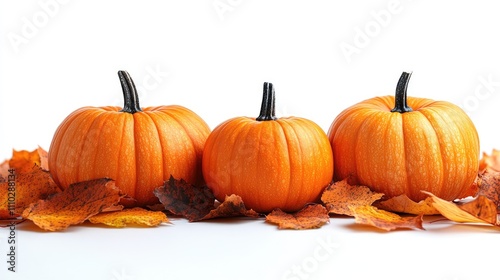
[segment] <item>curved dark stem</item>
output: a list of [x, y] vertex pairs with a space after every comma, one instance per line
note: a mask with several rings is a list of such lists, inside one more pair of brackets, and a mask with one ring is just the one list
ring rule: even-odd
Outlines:
[[395, 107], [390, 111], [393, 112], [397, 112], [402, 113], [409, 112], [413, 111], [413, 109], [407, 105], [407, 89], [410, 77], [411, 77], [411, 72], [403, 72], [398, 82], [395, 95]]
[[125, 112], [133, 114], [142, 111], [139, 104], [138, 94], [134, 83], [128, 72], [123, 70], [118, 71], [118, 75], [120, 79], [121, 84], [124, 98], [124, 104], [123, 109], [119, 112]]
[[275, 115], [275, 93], [274, 88], [272, 83], [268, 83], [266, 82], [264, 83], [263, 92], [263, 96], [260, 114], [256, 119], [258, 121], [262, 121], [277, 120], [277, 117]]

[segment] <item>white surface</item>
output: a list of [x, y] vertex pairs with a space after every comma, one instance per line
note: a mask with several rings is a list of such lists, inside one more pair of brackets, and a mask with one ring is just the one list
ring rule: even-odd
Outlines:
[[[500, 118], [500, 53], [498, 5], [495, 1], [313, 1], [254, 1], [232, 0], [184, 1], [58, 1], [54, 0], [22, 1], [0, 1], [0, 160], [10, 157], [12, 148], [32, 150], [38, 145], [48, 150], [54, 130], [71, 111], [83, 106], [121, 105], [121, 90], [117, 75], [117, 70], [128, 70], [141, 90], [141, 105], [181, 104], [197, 112], [212, 127], [229, 118], [242, 115], [254, 116], [258, 114], [263, 82], [273, 82], [276, 88], [278, 114], [302, 116], [315, 121], [326, 130], [337, 114], [354, 103], [378, 95], [393, 94], [401, 71], [414, 71], [409, 87], [409, 95], [449, 101], [466, 107], [479, 132], [482, 152], [500, 147], [500, 135], [497, 131]], [[319, 230], [303, 231], [279, 231], [261, 221], [231, 220], [190, 224], [176, 219], [172, 225], [151, 229], [110, 229], [87, 226], [75, 227], [64, 233], [40, 233], [20, 227], [18, 231], [19, 273], [7, 272], [7, 264], [2, 261], [7, 253], [7, 230], [0, 231], [0, 279], [277, 279], [286, 279], [285, 273], [295, 265], [314, 264], [314, 254], [322, 240], [332, 237], [339, 247], [307, 275], [288, 279], [391, 279], [418, 279], [465, 280], [495, 275], [496, 261], [488, 255], [499, 251], [498, 232], [486, 228], [437, 223], [428, 226], [428, 231], [403, 231], [384, 233], [368, 228], [355, 226], [353, 219], [332, 219], [332, 223]], [[341, 50], [347, 44], [357, 48], [357, 52], [347, 57]], [[229, 9], [220, 15], [213, 4]]]

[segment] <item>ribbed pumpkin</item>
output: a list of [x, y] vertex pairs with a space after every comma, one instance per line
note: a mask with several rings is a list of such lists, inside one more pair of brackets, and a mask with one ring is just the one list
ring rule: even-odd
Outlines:
[[446, 200], [451, 200], [468, 196], [470, 188], [478, 172], [479, 140], [474, 124], [462, 109], [446, 101], [434, 101], [429, 99], [407, 97], [407, 86], [411, 74], [404, 72], [399, 80], [395, 96], [376, 97], [361, 102], [346, 109], [338, 115], [331, 125], [328, 134], [332, 147], [336, 166], [334, 178], [339, 180], [349, 177], [352, 183], [366, 185], [376, 191], [384, 193], [389, 197], [405, 194], [417, 202], [427, 197], [421, 190], [428, 191]]
[[260, 116], [256, 118], [246, 117], [238, 117], [225, 121], [214, 129], [207, 140], [203, 155], [203, 174], [208, 187], [212, 189], [217, 199], [223, 201], [226, 195], [235, 194], [241, 196], [246, 206], [258, 212], [265, 213], [277, 208], [287, 211], [295, 211], [300, 209], [310, 202], [315, 202], [326, 185], [331, 182], [333, 175], [333, 158], [331, 148], [325, 132], [315, 123], [306, 119], [297, 117], [275, 118], [275, 98], [273, 85], [269, 83], [264, 83], [264, 91]]
[[185, 180], [193, 184], [199, 184], [203, 182], [201, 170], [201, 159], [203, 147], [210, 132], [208, 125], [197, 115], [189, 109], [177, 105], [140, 108], [136, 87], [127, 71], [118, 71], [125, 101], [123, 108], [113, 106], [103, 107], [83, 107], [70, 114], [60, 125], [55, 132], [49, 151], [48, 161], [51, 175], [57, 184], [66, 189], [71, 183], [104, 177], [112, 178], [123, 192], [136, 199], [138, 205], [146, 205], [158, 202], [152, 191], [171, 176]]

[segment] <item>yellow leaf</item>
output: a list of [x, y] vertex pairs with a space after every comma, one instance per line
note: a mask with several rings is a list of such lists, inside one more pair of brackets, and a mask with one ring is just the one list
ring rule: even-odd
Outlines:
[[482, 212], [481, 210], [486, 210], [487, 212], [491, 212], [487, 209], [495, 208], [495, 213], [494, 215], [495, 219], [493, 222], [491, 219], [484, 216], [479, 217], [473, 214], [468, 212], [455, 203], [448, 201], [442, 199], [429, 192], [422, 191], [432, 197], [433, 201], [433, 206], [439, 211], [441, 215], [452, 221], [460, 223], [468, 223], [491, 224], [496, 224], [496, 205], [491, 201], [487, 199], [481, 199], [480, 203], [475, 206], [476, 212], [478, 214]]
[[91, 217], [89, 219], [90, 222], [96, 224], [101, 223], [109, 226], [116, 227], [124, 227], [130, 224], [149, 226], [151, 227], [161, 225], [159, 224], [168, 222], [168, 219], [164, 212], [158, 211], [150, 211], [142, 208], [136, 207], [137, 208], [125, 209], [120, 211], [110, 212], [101, 213]]
[[379, 209], [373, 206], [367, 205], [362, 206], [351, 206], [349, 207], [353, 214], [355, 219], [355, 222], [359, 224], [369, 225], [388, 231], [400, 228], [420, 229], [424, 229], [422, 225], [423, 219], [423, 215], [420, 215], [412, 217], [402, 217], [394, 213]]

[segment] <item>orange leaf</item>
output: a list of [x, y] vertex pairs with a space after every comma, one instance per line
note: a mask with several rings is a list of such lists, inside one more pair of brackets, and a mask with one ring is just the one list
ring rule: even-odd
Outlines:
[[373, 206], [367, 205], [362, 206], [349, 206], [355, 218], [355, 222], [359, 224], [370, 225], [387, 231], [394, 230], [399, 228], [420, 229], [424, 229], [422, 225], [423, 219], [423, 214], [413, 217], [402, 217], [394, 213], [379, 209]]
[[[40, 199], [44, 199], [53, 194], [60, 192], [59, 188], [53, 181], [48, 171], [43, 170], [37, 166], [32, 166], [30, 172], [17, 173], [17, 170], [11, 174], [6, 182], [0, 183], [0, 219], [7, 219], [19, 216], [23, 213], [24, 209], [28, 207], [32, 203], [36, 202]], [[9, 182], [11, 185], [9, 188]]]
[[199, 220], [204, 220], [217, 218], [224, 217], [233, 217], [240, 216], [255, 217], [259, 217], [258, 213], [251, 209], [247, 210], [241, 197], [233, 194], [234, 195], [226, 196], [226, 197], [223, 203], [219, 204], [216, 208], [212, 210], [206, 215]]
[[385, 200], [377, 202], [373, 205], [381, 209], [392, 212], [412, 214], [419, 215], [419, 214], [428, 215], [435, 215], [440, 213], [432, 205], [433, 200], [429, 197], [419, 202], [418, 203], [410, 199], [405, 195], [402, 195], [394, 197]]
[[433, 205], [443, 216], [452, 221], [460, 223], [496, 224], [497, 217], [496, 206], [492, 201], [487, 198], [482, 196], [477, 198], [470, 202], [471, 204], [464, 207], [452, 202], [444, 200], [431, 193], [423, 191], [425, 193], [429, 195], [433, 200]]
[[383, 197], [383, 193], [372, 192], [369, 188], [365, 186], [351, 185], [347, 183], [347, 179], [336, 182], [326, 188], [321, 197], [321, 199], [327, 208], [329, 213], [333, 213], [353, 216], [353, 212], [351, 211], [350, 207], [371, 205], [375, 201], [379, 200]]
[[274, 210], [266, 216], [266, 222], [277, 224], [279, 229], [295, 229], [299, 230], [306, 229], [312, 229], [319, 228], [325, 224], [329, 222], [329, 217], [327, 209], [321, 205], [317, 204], [308, 205], [301, 210], [297, 212], [292, 214], [286, 213], [279, 209]]
[[96, 215], [89, 218], [89, 222], [96, 224], [102, 223], [103, 224], [114, 227], [124, 227], [130, 224], [149, 226], [151, 227], [161, 225], [159, 224], [168, 222], [168, 219], [164, 212], [158, 211], [151, 211], [138, 207], [134, 207], [136, 208], [127, 209], [119, 211], [102, 213]]
[[9, 160], [5, 160], [4, 162], [0, 164], [0, 182], [6, 181], [6, 179], [9, 174], [9, 168], [10, 170], [9, 164]]
[[31, 220], [42, 229], [52, 231], [64, 230], [71, 225], [78, 224], [99, 213], [104, 209], [117, 204], [122, 196], [119, 189], [115, 185], [114, 180], [103, 178], [73, 184], [63, 191], [52, 196], [45, 200], [40, 200], [36, 203], [31, 204], [22, 214], [24, 218]]
[[19, 173], [29, 172], [34, 165], [41, 167], [44, 170], [48, 171], [48, 155], [46, 151], [40, 147], [37, 149], [30, 152], [25, 150], [17, 151], [13, 149], [13, 155], [9, 162], [10, 168], [16, 169], [16, 172]]
[[479, 165], [479, 171], [482, 171], [486, 169], [491, 169], [489, 170], [500, 172], [500, 150], [493, 149], [492, 154], [491, 156], [483, 152], [483, 156], [480, 160]]

